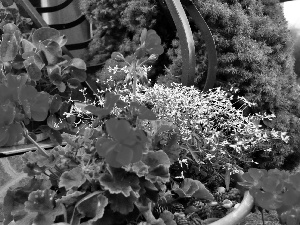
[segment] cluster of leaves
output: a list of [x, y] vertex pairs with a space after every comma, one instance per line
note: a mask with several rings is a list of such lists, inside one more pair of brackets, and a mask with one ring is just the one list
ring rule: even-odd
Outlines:
[[[63, 101], [59, 94], [52, 96], [46, 92], [37, 90], [37, 84], [45, 80], [61, 93], [66, 91], [67, 88], [72, 89], [77, 88], [86, 78], [86, 65], [83, 60], [76, 58], [72, 59], [66, 55], [62, 55], [62, 47], [67, 41], [64, 35], [60, 35], [60, 31], [50, 28], [42, 28], [35, 30], [29, 40], [23, 38], [20, 30], [14, 23], [7, 23], [2, 28], [3, 34], [0, 49], [0, 116], [1, 114], [0, 125], [1, 134], [0, 141], [0, 146], [10, 146], [21, 140], [22, 136], [22, 123], [28, 124], [32, 121], [43, 121], [47, 119], [48, 126], [47, 131], [51, 136], [59, 142], [59, 131], [67, 126], [67, 121], [64, 115], [67, 110], [68, 103]], [[62, 115], [59, 120], [59, 109]]]
[[[173, 130], [174, 126], [157, 119], [154, 113], [146, 107], [135, 102], [127, 103], [121, 100], [119, 95], [112, 93], [107, 93], [104, 107], [98, 107], [90, 105], [85, 108], [97, 117], [90, 128], [86, 128], [83, 135], [76, 135], [64, 134], [63, 138], [67, 143], [66, 147], [58, 146], [49, 152], [49, 156], [45, 156], [38, 151], [25, 153], [22, 158], [25, 163], [24, 171], [31, 178], [26, 185], [8, 191], [4, 200], [5, 208], [4, 214], [5, 218], [4, 225], [16, 222], [24, 224], [41, 224], [45, 225], [62, 222], [69, 224], [125, 224], [131, 220], [135, 222], [142, 213], [149, 224], [174, 225], [173, 217], [165, 213], [160, 218], [156, 219], [152, 216], [152, 206], [164, 199], [171, 201], [175, 200], [167, 189], [167, 184], [170, 180], [169, 168], [172, 162], [178, 158], [179, 151], [171, 151], [177, 148], [177, 142], [171, 139], [165, 148], [157, 150], [157, 138], [161, 132]], [[174, 186], [174, 190], [181, 198], [192, 197], [196, 199], [206, 199], [212, 201], [213, 197], [201, 182], [186, 178], [183, 183]], [[152, 122], [152, 131], [145, 130], [142, 124], [143, 120]], [[114, 108], [122, 109], [122, 113], [116, 115], [112, 113]]]
[[281, 171], [277, 169], [273, 169], [268, 171], [263, 169], [254, 169], [252, 168], [248, 170], [248, 172], [243, 174], [242, 177], [244, 180], [243, 182], [239, 182], [239, 184], [249, 189], [250, 194], [254, 197], [255, 203], [258, 206], [266, 210], [276, 210], [278, 214], [281, 224], [295, 225], [300, 223], [300, 191], [299, 187], [300, 179], [300, 173], [291, 174], [285, 171]]
[[19, 10], [17, 7], [9, 6], [11, 5], [7, 5], [3, 4], [6, 5], [1, 8], [0, 9], [0, 26], [1, 30], [2, 28], [5, 24], [12, 23], [16, 24], [21, 31], [23, 36], [27, 36], [31, 33], [31, 29], [33, 25], [33, 24], [30, 18], [27, 18], [21, 15]]

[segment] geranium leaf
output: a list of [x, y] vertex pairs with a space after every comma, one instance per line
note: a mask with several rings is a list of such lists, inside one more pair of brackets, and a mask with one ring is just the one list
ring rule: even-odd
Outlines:
[[74, 89], [78, 88], [80, 85], [80, 81], [79, 80], [74, 78], [71, 78], [67, 80], [67, 84], [69, 88]]
[[1, 2], [3, 6], [3, 7], [7, 7], [11, 6], [14, 2], [14, 0], [1, 0]]
[[124, 107], [128, 106], [128, 104], [122, 100], [119, 99], [116, 103], [116, 106], [119, 108], [126, 108]]
[[149, 166], [148, 166], [144, 163], [141, 161], [134, 163], [131, 165], [131, 170], [135, 173], [140, 177], [145, 176], [148, 172], [148, 170]]
[[147, 165], [149, 166], [149, 170], [153, 169], [158, 166], [161, 165], [163, 165], [169, 168], [170, 166], [170, 162], [169, 158], [166, 153], [162, 150], [158, 150], [160, 151], [149, 151], [144, 157], [142, 161]]
[[156, 114], [152, 111], [150, 110], [146, 107], [142, 105], [142, 106], [139, 107], [139, 116], [138, 114], [139, 119], [146, 120], [156, 120], [157, 118]]
[[31, 104], [31, 115], [33, 120], [38, 121], [43, 121], [47, 118], [49, 107], [49, 94], [46, 92], [40, 92], [35, 96], [34, 100]]
[[10, 125], [8, 129], [9, 138], [6, 143], [6, 146], [12, 146], [16, 144], [16, 143], [22, 139], [23, 135], [23, 130], [22, 126], [18, 123], [14, 123]]
[[22, 39], [21, 44], [22, 42], [22, 46], [24, 53], [26, 53], [30, 52], [34, 53], [34, 49], [36, 49], [36, 47], [29, 41], [25, 39]]
[[61, 82], [62, 83], [55, 84], [59, 91], [59, 92], [63, 93], [61, 92], [65, 92], [66, 88], [66, 87], [65, 83]]
[[35, 46], [39, 49], [41, 43], [46, 40], [51, 40], [55, 41], [60, 39], [60, 32], [57, 30], [53, 28], [46, 27], [42, 27], [34, 31], [32, 38], [32, 41]]
[[4, 62], [8, 62], [14, 60], [17, 54], [18, 50], [17, 40], [15, 35], [13, 34], [9, 34], [9, 33], [7, 34], [2, 34], [2, 40], [0, 48], [0, 54], [1, 60]]
[[69, 65], [81, 70], [86, 70], [87, 68], [86, 69], [86, 64], [82, 59], [78, 58], [74, 58], [70, 60]]
[[120, 142], [126, 139], [127, 139], [128, 135], [132, 129], [131, 125], [130, 124], [127, 120], [119, 120], [115, 118], [112, 118], [105, 122], [105, 123], [108, 134], [112, 137], [117, 141]]
[[41, 79], [42, 75], [42, 73], [40, 69], [36, 63], [35, 64], [34, 56], [32, 56], [28, 58], [24, 61], [24, 65], [31, 80], [35, 81], [39, 81]]
[[3, 127], [12, 124], [12, 123], [14, 120], [16, 114], [16, 110], [14, 106], [13, 105], [8, 103], [9, 104], [1, 105], [0, 106], [0, 127]]
[[47, 189], [48, 190], [40, 190], [34, 191], [28, 195], [28, 201], [25, 202], [25, 209], [31, 212], [46, 213], [52, 211], [54, 207], [53, 200], [52, 200], [55, 194], [55, 191]]
[[123, 55], [121, 53], [117, 52], [113, 52], [111, 55], [111, 58], [116, 61], [119, 62], [123, 62], [125, 59]]
[[54, 113], [58, 112], [60, 108], [62, 105], [62, 99], [60, 95], [56, 94], [55, 94], [52, 99], [50, 106], [50, 110], [49, 108], [50, 113]]
[[45, 56], [47, 61], [47, 65], [53, 65], [57, 63], [60, 57], [62, 57], [62, 50], [58, 43], [54, 41], [49, 40], [45, 40], [40, 44], [40, 48], [42, 52], [43, 52]]
[[71, 66], [69, 70], [70, 70], [70, 75], [71, 73], [72, 78], [76, 79], [81, 82], [82, 82], [86, 81], [87, 77], [86, 71], [83, 69], [81, 69]]
[[96, 221], [101, 218], [104, 214], [105, 207], [108, 205], [108, 201], [107, 197], [106, 197], [101, 194], [96, 194], [98, 195], [94, 195], [89, 198], [85, 197], [85, 200], [80, 202], [77, 207], [79, 213], [81, 213], [84, 217], [91, 218], [89, 221], [89, 223], [95, 222]]
[[25, 85], [26, 81], [27, 81], [28, 77], [26, 74], [22, 73], [18, 75], [8, 74], [6, 76], [7, 82], [7, 86], [10, 88], [18, 88], [24, 85]]
[[113, 108], [119, 99], [121, 97], [119, 96], [121, 95], [112, 93], [108, 92], [110, 93], [106, 93], [105, 97], [105, 101], [104, 108], [111, 109]]
[[168, 140], [167, 144], [163, 149], [164, 151], [168, 156], [170, 160], [171, 165], [172, 164], [178, 160], [181, 149], [177, 142], [179, 138], [178, 136], [179, 135], [175, 133], [173, 134], [172, 134], [170, 139]]
[[109, 195], [110, 204], [110, 208], [115, 212], [118, 212], [124, 215], [126, 215], [134, 210], [134, 204], [137, 200], [138, 198], [131, 192], [129, 197], [125, 197], [124, 195], [120, 194], [113, 194]]
[[267, 210], [275, 210], [281, 207], [282, 203], [282, 199], [281, 195], [279, 195], [272, 193], [266, 192], [262, 192], [261, 190], [254, 188], [256, 189], [250, 189], [250, 194], [254, 197], [255, 201], [256, 204], [263, 208]]
[[76, 167], [69, 171], [64, 172], [61, 176], [60, 179], [59, 183], [59, 187], [64, 187], [68, 190], [72, 188], [73, 187], [80, 187], [86, 180], [86, 178], [84, 174], [83, 173], [82, 169], [80, 167]]
[[85, 193], [86, 192], [77, 191], [73, 191], [72, 189], [68, 191], [65, 196], [63, 196], [59, 199], [55, 201], [59, 204], [61, 203], [67, 205], [71, 205], [78, 202], [82, 197]]
[[133, 173], [129, 173], [123, 169], [121, 168], [115, 168], [109, 167], [111, 174], [105, 173], [107, 174], [102, 174], [99, 180], [100, 184], [103, 185], [104, 189], [109, 191], [109, 193], [114, 194], [121, 194], [126, 197], [129, 197], [131, 192], [135, 193], [135, 195], [139, 195], [138, 193], [140, 189], [138, 177]]
[[50, 128], [49, 136], [51, 140], [53, 143], [61, 145], [62, 144], [62, 140], [61, 133], [57, 130], [52, 129]]

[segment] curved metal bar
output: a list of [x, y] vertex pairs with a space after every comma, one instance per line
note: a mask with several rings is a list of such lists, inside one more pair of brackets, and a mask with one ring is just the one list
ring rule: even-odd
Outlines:
[[244, 194], [244, 197], [239, 207], [224, 217], [212, 223], [209, 224], [212, 225], [236, 225], [242, 222], [246, 216], [250, 213], [254, 205], [254, 199], [249, 192], [250, 191], [246, 191]]
[[216, 80], [217, 64], [217, 54], [215, 44], [210, 30], [207, 24], [201, 14], [197, 9], [193, 2], [189, 0], [182, 0], [183, 5], [185, 6], [188, 12], [188, 13], [192, 18], [195, 23], [202, 34], [206, 45], [206, 48], [208, 56], [208, 69], [206, 81], [203, 91], [204, 92], [208, 91], [209, 89], [213, 88], [214, 85]]
[[65, 45], [66, 47], [69, 51], [81, 49], [87, 48], [92, 39], [90, 39], [86, 41], [80, 43], [68, 44]]
[[63, 30], [68, 29], [74, 27], [78, 25], [86, 20], [86, 17], [83, 15], [81, 16], [75, 20], [69, 23], [61, 24], [57, 24], [49, 25], [49, 27], [59, 30]]
[[190, 86], [194, 84], [195, 72], [196, 61], [195, 56], [195, 49], [193, 37], [191, 29], [188, 20], [181, 3], [179, 0], [166, 0], [167, 5], [177, 29], [180, 41], [182, 58], [183, 62], [182, 71], [182, 75], [181, 80], [183, 85]]
[[72, 0], [66, 0], [66, 1], [58, 5], [50, 7], [36, 7], [37, 12], [40, 13], [48, 13], [57, 11], [61, 10], [66, 7], [74, 1]]

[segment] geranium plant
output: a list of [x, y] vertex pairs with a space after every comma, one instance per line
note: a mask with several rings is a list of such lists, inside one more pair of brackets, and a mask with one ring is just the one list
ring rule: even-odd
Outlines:
[[[186, 218], [185, 214], [194, 221], [204, 222], [194, 216], [198, 209], [191, 203], [205, 201], [211, 205], [215, 205], [213, 196], [202, 182], [184, 177], [181, 183], [171, 179], [169, 167], [179, 159], [183, 149], [187, 152], [183, 157], [187, 158], [190, 153], [196, 162], [201, 163], [201, 157], [209, 152], [214, 155], [215, 161], [220, 163], [221, 157], [218, 153], [228, 158], [225, 162], [229, 172], [229, 161], [234, 171], [238, 165], [229, 156], [242, 153], [239, 145], [231, 146], [232, 150], [226, 148], [224, 138], [215, 127], [221, 121], [214, 121], [217, 117], [209, 107], [204, 107], [207, 102], [205, 96], [214, 93], [202, 94], [192, 89], [185, 92], [185, 97], [201, 98], [203, 122], [200, 117], [195, 120], [181, 110], [198, 110], [194, 106], [187, 108], [187, 104], [192, 104], [191, 99], [184, 102], [174, 93], [174, 98], [178, 100], [181, 104], [173, 103], [172, 113], [176, 109], [178, 114], [169, 115], [168, 107], [160, 105], [159, 97], [154, 97], [153, 93], [164, 96], [157, 86], [152, 90], [143, 89], [143, 94], [137, 83], [137, 65], [139, 65], [139, 57], [152, 49], [161, 49], [159, 40], [153, 31], [142, 31], [141, 46], [137, 51], [129, 71], [130, 75], [128, 79], [132, 81], [133, 91], [117, 89], [116, 91], [106, 92], [104, 101], [86, 106], [85, 110], [91, 113], [93, 119], [82, 135], [62, 134], [63, 139], [68, 143], [64, 147], [58, 146], [47, 152], [26, 135], [37, 146], [40, 151], [24, 153], [23, 157], [24, 165], [24, 172], [28, 174], [28, 179], [25, 185], [20, 184], [8, 191], [4, 199], [4, 224], [44, 225], [61, 224], [68, 225], [107, 224], [152, 224], [169, 225], [180, 224]], [[235, 224], [240, 217], [246, 216], [253, 202], [252, 196], [247, 191], [245, 197], [240, 207], [233, 211], [231, 216], [225, 217], [226, 225], [231, 221]], [[241, 132], [246, 146], [249, 140], [256, 141], [253, 136], [260, 140], [254, 144], [267, 140], [263, 133], [248, 120], [242, 120], [240, 114], [235, 114], [244, 122], [244, 126], [249, 130], [249, 136]], [[177, 204], [188, 199], [187, 208], [179, 207], [178, 213], [174, 213], [168, 206]], [[120, 54], [116, 53], [112, 55], [115, 59], [125, 60]], [[224, 101], [216, 89], [217, 102]], [[152, 111], [146, 105], [147, 101], [152, 102]], [[230, 201], [221, 203], [228, 208]], [[269, 135], [278, 138], [273, 130]], [[157, 210], [161, 206], [167, 207], [162, 211]], [[167, 94], [172, 90], [164, 88]], [[180, 112], [187, 117], [180, 118]], [[242, 129], [237, 123], [235, 129]], [[203, 221], [209, 223], [218, 219]], [[230, 110], [229, 106], [221, 111]], [[180, 92], [175, 86], [174, 90]], [[197, 142], [203, 142], [202, 146]]]
[[[49, 125], [43, 127], [43, 131], [47, 132], [54, 141], [60, 143], [61, 141], [59, 130], [70, 127], [73, 121], [66, 117], [63, 113], [68, 112], [68, 102], [64, 100], [60, 95], [68, 89], [73, 89], [78, 87], [81, 82], [85, 81], [86, 77], [86, 65], [84, 61], [78, 58], [71, 58], [62, 54], [62, 47], [67, 41], [64, 35], [61, 35], [60, 32], [52, 28], [41, 28], [34, 31], [29, 39], [24, 38], [18, 27], [12, 23], [8, 23], [2, 26], [3, 34], [0, 49], [0, 116], [0, 146], [12, 146], [21, 140], [23, 136], [24, 127], [23, 125], [27, 126], [31, 121], [35, 121], [39, 122], [47, 120], [45, 124]], [[51, 94], [45, 91], [39, 91], [40, 86], [43, 82], [52, 87], [52, 93]], [[55, 95], [51, 95], [54, 91]]]

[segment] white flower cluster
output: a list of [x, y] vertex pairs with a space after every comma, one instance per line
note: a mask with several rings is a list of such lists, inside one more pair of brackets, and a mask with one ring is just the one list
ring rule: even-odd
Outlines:
[[[154, 106], [152, 110], [156, 113], [159, 118], [175, 124], [180, 130], [182, 142], [190, 146], [211, 161], [221, 161], [224, 163], [232, 163], [232, 160], [249, 160], [247, 156], [255, 146], [263, 144], [266, 146], [265, 151], [271, 151], [267, 144], [270, 139], [280, 139], [288, 142], [288, 138], [283, 134], [273, 130], [270, 132], [263, 130], [254, 122], [265, 118], [272, 119], [273, 115], [253, 115], [247, 117], [243, 116], [243, 109], [236, 109], [232, 106], [231, 99], [227, 97], [227, 93], [219, 88], [211, 90], [207, 93], [203, 93], [193, 87], [188, 87], [173, 83], [171, 88], [161, 85], [156, 85], [152, 88], [140, 86], [139, 84], [136, 98], [139, 102], [144, 103], [151, 102]], [[132, 100], [132, 96], [130, 94], [122, 98], [126, 101]]]

